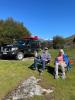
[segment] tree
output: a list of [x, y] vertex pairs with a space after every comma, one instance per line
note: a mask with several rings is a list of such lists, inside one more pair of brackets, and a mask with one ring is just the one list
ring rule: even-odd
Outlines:
[[73, 43], [73, 47], [75, 47], [75, 38], [74, 36]]
[[59, 36], [55, 36], [54, 38], [53, 36], [53, 48], [56, 49], [60, 48], [64, 48], [64, 44], [65, 42], [63, 37]]
[[44, 49], [42, 48], [46, 47], [46, 42], [47, 41], [43, 40], [41, 42], [41, 48]]
[[73, 43], [75, 43], [75, 38], [74, 36]]
[[9, 18], [5, 20], [0, 20], [0, 44], [3, 43], [12, 43], [13, 39], [18, 39], [22, 38], [26, 36], [31, 36], [31, 34], [27, 28], [23, 25], [23, 23], [15, 21], [15, 20], [12, 19], [14, 18]]

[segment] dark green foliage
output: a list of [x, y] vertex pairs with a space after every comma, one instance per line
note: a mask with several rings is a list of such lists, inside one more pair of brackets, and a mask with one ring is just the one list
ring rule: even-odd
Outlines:
[[28, 30], [23, 24], [23, 23], [15, 21], [11, 18], [6, 19], [8, 20], [0, 20], [0, 44], [4, 43], [2, 44], [7, 43], [12, 43], [13, 41], [13, 39], [19, 39], [24, 37], [25, 36], [30, 36], [31, 34]]
[[73, 43], [73, 48], [75, 48], [75, 38], [74, 36]]
[[75, 38], [74, 36], [73, 43], [75, 43]]
[[55, 36], [54, 38], [53, 36], [53, 48], [55, 49], [64, 48], [64, 44], [65, 42], [63, 37], [59, 36]]
[[44, 47], [53, 48], [53, 44], [52, 41], [48, 40], [42, 40], [41, 42], [41, 46], [42, 50]]
[[45, 40], [41, 41], [41, 48], [44, 49], [42, 48], [47, 47], [47, 44]]

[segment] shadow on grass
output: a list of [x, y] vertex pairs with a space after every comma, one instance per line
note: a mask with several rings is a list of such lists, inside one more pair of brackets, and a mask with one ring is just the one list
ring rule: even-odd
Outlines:
[[[39, 78], [41, 78], [42, 72], [41, 68], [42, 70], [42, 66], [40, 65], [39, 64], [37, 70], [39, 74]], [[31, 68], [30, 69], [35, 71], [37, 69], [34, 69], [34, 62], [32, 65], [27, 68]]]
[[[5, 56], [0, 56], [0, 59], [5, 60], [17, 60], [15, 55], [9, 55], [11, 56], [7, 55], [3, 55]], [[34, 56], [30, 54], [26, 54], [26, 56], [25, 54], [23, 59], [28, 58], [30, 58]]]
[[[31, 70], [35, 70], [34, 65], [34, 63], [27, 68], [30, 68]], [[38, 64], [38, 66], [37, 70], [40, 71], [38, 70], [42, 69], [42, 65], [40, 64]]]
[[34, 63], [32, 64], [27, 68], [31, 68], [29, 69], [34, 70]]
[[54, 67], [52, 66], [46, 66], [47, 70], [47, 72], [54, 76]]
[[[54, 76], [54, 67], [49, 65], [46, 65], [46, 69], [44, 69], [48, 71], [47, 72]], [[41, 73], [42, 65], [38, 65], [38, 67], [37, 71], [40, 73]], [[35, 70], [34, 67], [34, 62], [32, 65], [27, 68], [30, 68], [31, 70]]]

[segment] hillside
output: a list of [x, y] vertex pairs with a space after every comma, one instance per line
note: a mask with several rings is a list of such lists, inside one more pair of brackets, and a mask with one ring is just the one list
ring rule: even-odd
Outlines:
[[72, 36], [65, 38], [65, 42], [68, 44], [74, 43], [73, 42], [74, 37], [75, 39], [75, 35], [72, 35]]

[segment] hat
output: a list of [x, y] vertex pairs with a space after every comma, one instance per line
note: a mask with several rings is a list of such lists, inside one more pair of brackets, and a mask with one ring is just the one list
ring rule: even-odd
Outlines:
[[45, 46], [44, 50], [48, 50], [47, 46], [46, 48]]

